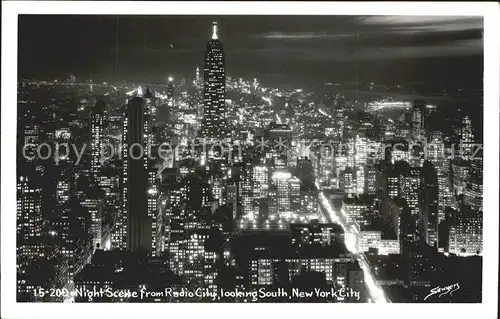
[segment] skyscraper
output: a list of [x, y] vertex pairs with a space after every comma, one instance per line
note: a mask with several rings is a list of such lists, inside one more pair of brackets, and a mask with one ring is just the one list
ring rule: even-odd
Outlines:
[[[157, 100], [149, 88], [143, 96], [145, 116], [144, 126], [146, 141], [145, 153], [147, 158], [144, 159], [148, 177], [147, 193], [148, 199], [148, 217], [151, 221], [152, 233], [151, 242], [153, 255], [159, 254], [161, 245], [159, 245], [161, 240], [157, 240], [158, 236], [157, 235], [161, 228], [160, 223], [162, 219], [157, 208], [157, 204], [159, 195], [158, 188], [158, 181], [157, 177], [158, 169], [157, 164], [158, 153], [157, 138], [156, 133], [158, 128], [157, 117]], [[172, 93], [168, 101], [173, 100], [173, 86], [172, 88]], [[170, 94], [170, 84], [166, 95]]]
[[194, 100], [194, 104], [196, 108], [197, 114], [197, 115], [201, 120], [203, 117], [203, 105], [204, 107], [203, 98], [203, 80], [200, 76], [200, 72], [199, 67], [198, 65], [196, 68], [196, 74], [194, 82], [193, 80], [194, 90], [194, 94], [193, 96]]
[[144, 148], [145, 126], [145, 120], [144, 99], [136, 97], [130, 101], [128, 107], [128, 132], [127, 141], [130, 148], [128, 156], [128, 178], [127, 182], [129, 191], [127, 195], [128, 217], [128, 229], [127, 246], [129, 251], [144, 250], [151, 251], [151, 225], [148, 223], [149, 219], [147, 215], [147, 175], [146, 166], [144, 160], [144, 155], [142, 150], [138, 156], [135, 145], [140, 145]]
[[472, 155], [474, 151], [474, 136], [472, 128], [472, 124], [471, 120], [469, 116], [465, 116], [462, 120], [462, 124], [460, 134], [460, 151], [456, 153], [460, 159], [466, 160], [470, 160]]
[[148, 216], [148, 203], [147, 192], [148, 178], [144, 153], [145, 123], [145, 112], [143, 99], [139, 97], [135, 97], [129, 101], [127, 108], [127, 113], [124, 121], [123, 142], [124, 140], [123, 151], [122, 201], [122, 208], [117, 218], [115, 228], [113, 241], [116, 248], [125, 249], [132, 251], [150, 251], [152, 246], [151, 226], [151, 222]]
[[201, 88], [202, 86], [202, 80], [200, 76], [199, 66], [197, 66], [196, 68], [196, 72], [195, 81], [194, 79], [193, 83], [196, 88]]
[[425, 161], [422, 167], [423, 187], [422, 197], [423, 213], [424, 238], [429, 245], [437, 244], [438, 236], [438, 222], [439, 224], [438, 215], [439, 189], [438, 174], [436, 169], [430, 161]]
[[36, 179], [20, 175], [17, 180], [17, 240], [18, 248], [17, 252], [18, 272], [22, 273], [24, 268], [34, 259], [34, 257], [39, 255], [39, 245], [43, 224], [41, 204], [42, 200], [41, 194], [42, 190]]
[[168, 101], [167, 104], [170, 109], [174, 106], [174, 94], [173, 79], [174, 78], [170, 77], [168, 79], [167, 93], [167, 97]]
[[416, 100], [413, 104], [412, 115], [412, 134], [414, 139], [418, 140], [424, 135], [425, 131], [425, 112], [426, 106], [424, 101], [420, 100]]
[[211, 139], [227, 137], [225, 99], [225, 61], [222, 42], [218, 39], [216, 22], [214, 22], [212, 39], [207, 45], [207, 49], [205, 55], [204, 80], [204, 115], [202, 125], [202, 133], [203, 137]]
[[450, 188], [449, 170], [450, 162], [445, 155], [445, 145], [443, 139], [443, 132], [435, 131], [429, 135], [429, 142], [426, 149], [427, 154], [427, 158], [434, 166], [437, 172], [438, 186], [438, 208], [439, 212], [438, 214], [439, 222], [444, 219], [444, 210], [446, 206], [451, 206], [452, 196]]
[[91, 136], [91, 172], [92, 182], [96, 184], [99, 182], [99, 177], [100, 171], [102, 164], [101, 160], [102, 155], [101, 154], [104, 143], [104, 112], [105, 104], [103, 100], [99, 100], [92, 111], [91, 122]]
[[95, 249], [102, 248], [102, 224], [103, 224], [102, 220], [103, 200], [96, 196], [92, 196], [95, 198], [88, 198], [84, 200], [81, 204], [81, 206], [87, 209], [90, 217], [90, 229], [92, 237], [92, 242], [93, 252]]

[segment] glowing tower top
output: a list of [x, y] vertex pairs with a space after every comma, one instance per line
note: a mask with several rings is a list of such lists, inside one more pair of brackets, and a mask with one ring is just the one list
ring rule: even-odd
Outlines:
[[217, 30], [217, 22], [214, 21], [213, 24], [213, 30], [212, 39], [214, 40], [218, 39]]

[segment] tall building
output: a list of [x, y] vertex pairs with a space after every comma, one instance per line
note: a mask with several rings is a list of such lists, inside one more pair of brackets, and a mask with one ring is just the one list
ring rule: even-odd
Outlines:
[[411, 218], [415, 223], [416, 228], [414, 233], [415, 239], [423, 239], [424, 235], [424, 228], [425, 220], [420, 204], [420, 194], [422, 186], [422, 172], [420, 168], [408, 166], [408, 163], [402, 162], [399, 168], [401, 170], [400, 179], [400, 193], [402, 198], [406, 200]]
[[474, 136], [473, 132], [471, 119], [466, 115], [462, 120], [462, 124], [460, 132], [460, 151], [456, 153], [460, 159], [466, 160], [470, 160], [474, 150]]
[[464, 203], [470, 207], [475, 210], [482, 210], [483, 202], [483, 159], [482, 150], [472, 158], [471, 163], [469, 183], [467, 183], [467, 186], [464, 192]]
[[435, 131], [431, 133], [430, 132], [428, 144], [426, 150], [426, 159], [433, 163], [436, 169], [440, 169], [444, 166], [446, 161], [445, 156], [445, 147], [443, 139], [443, 133], [439, 131]]
[[[315, 214], [317, 207], [317, 194], [308, 194], [307, 190], [311, 189], [311, 188], [315, 189], [314, 184], [310, 185], [305, 185], [308, 187], [302, 187], [303, 183], [296, 176], [292, 176], [289, 181], [290, 195], [290, 210], [293, 212], [300, 212], [301, 208], [301, 201], [303, 200], [305, 207]], [[304, 192], [301, 191], [304, 190]]]
[[[297, 183], [298, 179], [291, 174], [288, 170], [281, 170], [273, 173], [272, 177], [273, 185], [276, 189], [276, 196], [275, 200], [277, 212], [286, 212], [291, 210], [291, 203], [293, 186], [294, 184], [296, 189], [298, 184], [299, 188], [300, 184]], [[298, 190], [300, 197], [300, 188]]]
[[174, 105], [174, 95], [173, 78], [171, 77], [168, 78], [167, 95], [167, 104], [170, 110]]
[[237, 220], [238, 208], [238, 197], [239, 199], [238, 192], [237, 182], [231, 181], [227, 186], [227, 203], [230, 208], [231, 206], [231, 208], [233, 215], [233, 220]]
[[266, 157], [268, 160], [268, 162], [272, 169], [281, 169], [287, 167], [289, 164], [289, 156], [288, 151], [291, 147], [292, 139], [292, 130], [289, 125], [283, 124], [279, 124], [271, 122], [265, 132], [265, 136], [270, 142], [270, 148], [266, 153]]
[[123, 157], [122, 196], [122, 209], [117, 217], [115, 227], [114, 246], [117, 248], [126, 249], [130, 251], [151, 251], [152, 246], [151, 223], [148, 213], [148, 190], [147, 157], [144, 156], [145, 135], [145, 112], [143, 99], [139, 97], [135, 97], [129, 101], [127, 108], [127, 115], [124, 121], [124, 128], [123, 137], [124, 141], [122, 159]]
[[151, 251], [151, 238], [150, 231], [151, 227], [149, 219], [147, 215], [147, 184], [148, 180], [145, 160], [143, 152], [137, 153], [137, 148], [133, 145], [140, 145], [144, 148], [145, 142], [144, 138], [148, 135], [144, 131], [147, 122], [145, 118], [144, 99], [136, 97], [130, 101], [128, 107], [128, 129], [127, 144], [129, 148], [128, 161], [128, 181], [127, 208], [128, 214], [127, 223], [128, 221], [127, 248], [131, 251], [144, 250]]
[[269, 171], [267, 167], [262, 165], [258, 165], [253, 167], [252, 176], [252, 190], [253, 188], [252, 209], [255, 217], [267, 217], [267, 211], [261, 210], [262, 207], [261, 202], [267, 202], [268, 198], [269, 182]]
[[396, 227], [400, 245], [401, 253], [407, 254], [412, 244], [419, 239], [418, 236], [418, 222], [416, 218], [412, 215], [406, 200], [405, 198], [396, 198], [391, 204], [391, 211], [393, 219], [397, 223]]
[[445, 146], [442, 132], [435, 131], [430, 134], [426, 152], [426, 157], [434, 166], [437, 172], [438, 186], [438, 218], [440, 223], [444, 218], [444, 208], [451, 205], [452, 199], [452, 193], [450, 187], [449, 171], [450, 161], [445, 155]]
[[62, 257], [68, 268], [68, 279], [71, 280], [84, 266], [88, 261], [92, 254], [93, 250], [91, 237], [92, 233], [91, 226], [92, 228], [91, 216], [88, 210], [76, 201], [73, 197], [69, 202], [65, 204], [65, 208], [57, 218], [51, 221], [48, 227], [52, 229], [51, 234], [54, 238], [61, 246], [61, 251]]
[[463, 194], [466, 188], [467, 182], [469, 181], [470, 173], [470, 166], [468, 161], [460, 160], [462, 159], [452, 160], [451, 166], [452, 180], [452, 189], [455, 194], [459, 195]]
[[432, 246], [438, 242], [438, 224], [439, 223], [438, 214], [439, 185], [437, 171], [432, 163], [428, 161], [425, 161], [422, 167], [423, 183], [422, 206], [424, 221], [424, 238], [428, 244]]
[[22, 273], [27, 266], [34, 258], [40, 254], [41, 248], [39, 244], [42, 230], [43, 221], [42, 216], [41, 197], [42, 189], [35, 178], [22, 175], [18, 177], [17, 184], [17, 254], [18, 272]]
[[[146, 156], [145, 160], [148, 178], [147, 192], [148, 200], [148, 217], [151, 221], [151, 236], [152, 252], [154, 256], [160, 253], [161, 240], [159, 234], [162, 219], [157, 208], [157, 205], [159, 196], [158, 185], [159, 181], [157, 177], [158, 173], [158, 144], [155, 132], [156, 132], [158, 126], [157, 119], [157, 101], [152, 93], [148, 88], [143, 97], [145, 116], [144, 126], [146, 142], [145, 152]], [[168, 98], [173, 100], [173, 87], [172, 92], [170, 97]], [[170, 85], [167, 94], [168, 96], [170, 93]]]
[[92, 238], [92, 245], [94, 250], [97, 249], [102, 248], [102, 223], [103, 225], [102, 218], [103, 200], [97, 197], [93, 198], [89, 198], [82, 202], [80, 206], [87, 208], [90, 218], [91, 225], [90, 226], [90, 230]]
[[425, 133], [425, 112], [426, 106], [424, 101], [420, 100], [416, 100], [413, 104], [412, 115], [412, 127], [411, 125], [412, 133], [412, 137], [417, 140], [421, 138]]
[[199, 66], [197, 66], [196, 69], [196, 76], [194, 81], [193, 82], [194, 88], [194, 92], [193, 96], [194, 100], [194, 106], [195, 106], [198, 118], [201, 119], [203, 118], [203, 81], [201, 77], [200, 78], [200, 73]]
[[347, 196], [350, 197], [354, 196], [356, 193], [356, 188], [355, 173], [352, 168], [353, 167], [348, 166], [345, 170], [340, 173], [339, 185], [340, 190], [346, 193]]
[[[400, 241], [401, 249], [406, 249], [410, 243], [422, 239], [426, 240], [427, 230], [429, 226], [428, 215], [428, 210], [423, 208], [423, 204], [427, 203], [433, 213], [432, 220], [437, 219], [435, 208], [435, 201], [437, 194], [429, 190], [428, 198], [426, 203], [422, 201], [423, 195], [424, 181], [422, 168], [410, 166], [407, 162], [400, 162], [393, 165], [388, 163], [382, 170], [380, 178], [379, 196], [381, 196], [382, 214], [384, 220], [391, 221]], [[427, 181], [429, 187], [435, 188], [436, 181], [430, 178]], [[432, 229], [436, 226], [433, 224]]]
[[225, 61], [222, 42], [218, 39], [217, 28], [217, 23], [214, 22], [212, 39], [207, 45], [207, 49], [205, 55], [204, 80], [204, 115], [202, 123], [202, 134], [204, 138], [214, 139], [217, 138], [227, 138], [225, 97]]
[[365, 185], [366, 191], [368, 195], [374, 195], [376, 194], [377, 184], [377, 170], [375, 166], [370, 164], [367, 168], [366, 182]]
[[335, 118], [336, 132], [335, 137], [339, 139], [342, 139], [343, 136], [345, 123], [344, 108], [343, 108], [339, 106], [335, 111]]
[[334, 181], [335, 163], [335, 151], [338, 146], [338, 141], [332, 141], [331, 143], [332, 147], [324, 147], [320, 150], [318, 158], [318, 172], [317, 176], [318, 176], [317, 180], [320, 184], [328, 187], [332, 185]]
[[[25, 124], [24, 128], [22, 131], [22, 136], [24, 136], [23, 145], [27, 146], [31, 144], [36, 145], [38, 145], [40, 141], [40, 126], [36, 125]], [[23, 158], [24, 159], [28, 162], [32, 162], [36, 157], [36, 148], [32, 148], [26, 147], [24, 151]]]
[[297, 172], [297, 176], [300, 180], [309, 183], [313, 183], [314, 185], [315, 177], [313, 166], [311, 160], [306, 157], [307, 158], [303, 158], [297, 159], [297, 166], [296, 170]]
[[101, 100], [99, 100], [92, 111], [91, 124], [91, 130], [90, 134], [91, 142], [91, 172], [92, 182], [97, 184], [99, 182], [100, 172], [102, 164], [102, 153], [104, 144], [104, 111], [105, 103]]
[[196, 69], [196, 73], [195, 78], [193, 82], [193, 85], [197, 88], [201, 88], [203, 84], [200, 75], [199, 66], [197, 66]]
[[121, 140], [122, 144], [119, 150], [122, 159], [119, 163], [119, 203], [120, 207], [117, 211], [111, 237], [111, 244], [113, 249], [127, 250], [127, 218], [128, 212], [127, 207], [128, 185], [128, 150], [127, 139], [129, 127], [128, 122], [129, 120], [127, 114], [125, 114], [122, 125], [122, 132]]

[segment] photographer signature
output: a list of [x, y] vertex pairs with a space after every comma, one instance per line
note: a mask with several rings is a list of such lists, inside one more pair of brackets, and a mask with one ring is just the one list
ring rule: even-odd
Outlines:
[[424, 298], [424, 301], [430, 297], [434, 295], [439, 294], [438, 298], [444, 295], [449, 293], [450, 295], [455, 291], [459, 289], [460, 287], [458, 283], [456, 283], [454, 284], [442, 287], [438, 286], [434, 288], [431, 289], [429, 294]]

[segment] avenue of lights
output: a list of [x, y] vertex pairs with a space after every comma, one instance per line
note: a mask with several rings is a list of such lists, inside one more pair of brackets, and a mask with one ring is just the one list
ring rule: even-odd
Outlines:
[[321, 109], [319, 109], [319, 112], [324, 115], [328, 117], [329, 118], [333, 119], [333, 117], [325, 112]]
[[[321, 204], [325, 209], [331, 221], [339, 224], [344, 229], [345, 235], [345, 243], [346, 247], [355, 257], [363, 271], [366, 285], [372, 301], [376, 303], [386, 303], [390, 302], [382, 290], [377, 284], [371, 272], [368, 260], [366, 258], [363, 253], [358, 252], [356, 247], [357, 235], [359, 231], [359, 226], [349, 226], [345, 223], [346, 217], [341, 213], [336, 212], [323, 192], [320, 190], [319, 197]], [[320, 189], [319, 184], [315, 183], [319, 190]]]

